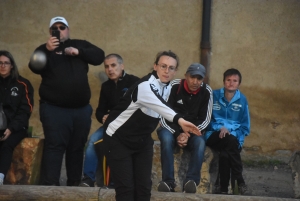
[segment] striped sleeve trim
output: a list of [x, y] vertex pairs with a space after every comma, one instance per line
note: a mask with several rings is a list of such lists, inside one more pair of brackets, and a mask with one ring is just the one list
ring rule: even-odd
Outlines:
[[202, 123], [202, 124], [198, 126], [198, 129], [202, 131], [203, 130], [208, 126], [211, 120], [212, 110], [213, 98], [212, 94], [212, 90], [210, 86], [208, 85], [206, 85], [206, 90], [208, 90], [210, 94], [210, 98], [208, 103], [207, 110], [206, 118]]
[[33, 108], [32, 103], [30, 101], [28, 93], [28, 87], [26, 83], [19, 80], [17, 80], [20, 84], [24, 85], [25, 89], [27, 102], [30, 108], [30, 112], [32, 112]]

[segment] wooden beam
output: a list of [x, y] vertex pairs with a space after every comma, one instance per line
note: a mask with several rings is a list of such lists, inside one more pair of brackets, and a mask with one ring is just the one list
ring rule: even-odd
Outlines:
[[81, 200], [92, 201], [97, 201], [100, 199], [98, 198], [100, 189], [99, 187], [94, 188], [84, 187], [77, 187], [55, 186], [49, 186], [27, 185], [3, 185], [0, 189], [0, 200], [14, 201], [25, 200], [27, 201], [32, 200], [38, 201], [47, 200], [73, 201]]
[[[0, 200], [11, 201], [34, 201], [78, 201], [115, 201], [115, 193], [114, 189], [102, 189], [98, 187], [77, 187], [55, 186], [48, 186], [26, 185], [4, 185], [0, 187]], [[152, 191], [151, 201], [181, 201], [185, 200], [194, 201], [296, 201], [296, 199], [286, 198], [265, 197], [253, 196], [226, 195], [206, 194], [192, 194], [179, 192], [171, 193], [166, 193], [162, 192]]]

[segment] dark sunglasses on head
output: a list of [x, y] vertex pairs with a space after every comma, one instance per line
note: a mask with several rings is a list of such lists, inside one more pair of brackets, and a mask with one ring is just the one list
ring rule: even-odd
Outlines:
[[61, 30], [61, 31], [66, 29], [66, 26], [54, 26], [50, 28], [52, 29], [50, 30], [59, 30], [57, 29]]

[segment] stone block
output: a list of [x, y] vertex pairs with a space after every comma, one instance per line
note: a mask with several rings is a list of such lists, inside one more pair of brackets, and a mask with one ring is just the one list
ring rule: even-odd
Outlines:
[[289, 164], [292, 170], [293, 188], [294, 194], [294, 198], [300, 199], [300, 175], [299, 177], [300, 171], [300, 151], [295, 151], [297, 152], [294, 152], [289, 162]]
[[[200, 183], [197, 187], [197, 193], [204, 194], [213, 193], [214, 187], [218, 172], [218, 153], [210, 148], [211, 147], [206, 147], [205, 153], [204, 155], [204, 159], [201, 170], [201, 179]], [[176, 153], [174, 153], [174, 166], [176, 186], [175, 191], [178, 192], [182, 192], [183, 181], [185, 178], [187, 170], [190, 157], [190, 152], [184, 149], [178, 149]], [[152, 189], [157, 191], [157, 186], [162, 177], [161, 163], [160, 148], [160, 142], [155, 140], [154, 145], [154, 152], [152, 170], [152, 184], [153, 182]]]
[[23, 185], [28, 184], [35, 185], [33, 184], [38, 184], [40, 175], [40, 171], [42, 155], [43, 149], [44, 139], [38, 138], [24, 138], [18, 145], [14, 150], [12, 162], [11, 166], [8, 172], [4, 184], [19, 184]]

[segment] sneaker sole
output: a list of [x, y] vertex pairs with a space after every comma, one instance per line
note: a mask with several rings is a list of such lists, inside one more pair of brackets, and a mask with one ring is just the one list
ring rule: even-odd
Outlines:
[[170, 188], [165, 184], [159, 184], [158, 189], [159, 192], [170, 192]]
[[189, 182], [185, 184], [184, 189], [184, 193], [196, 193], [196, 184], [193, 182]]
[[85, 183], [82, 183], [78, 185], [81, 187], [91, 187], [91, 186]]

